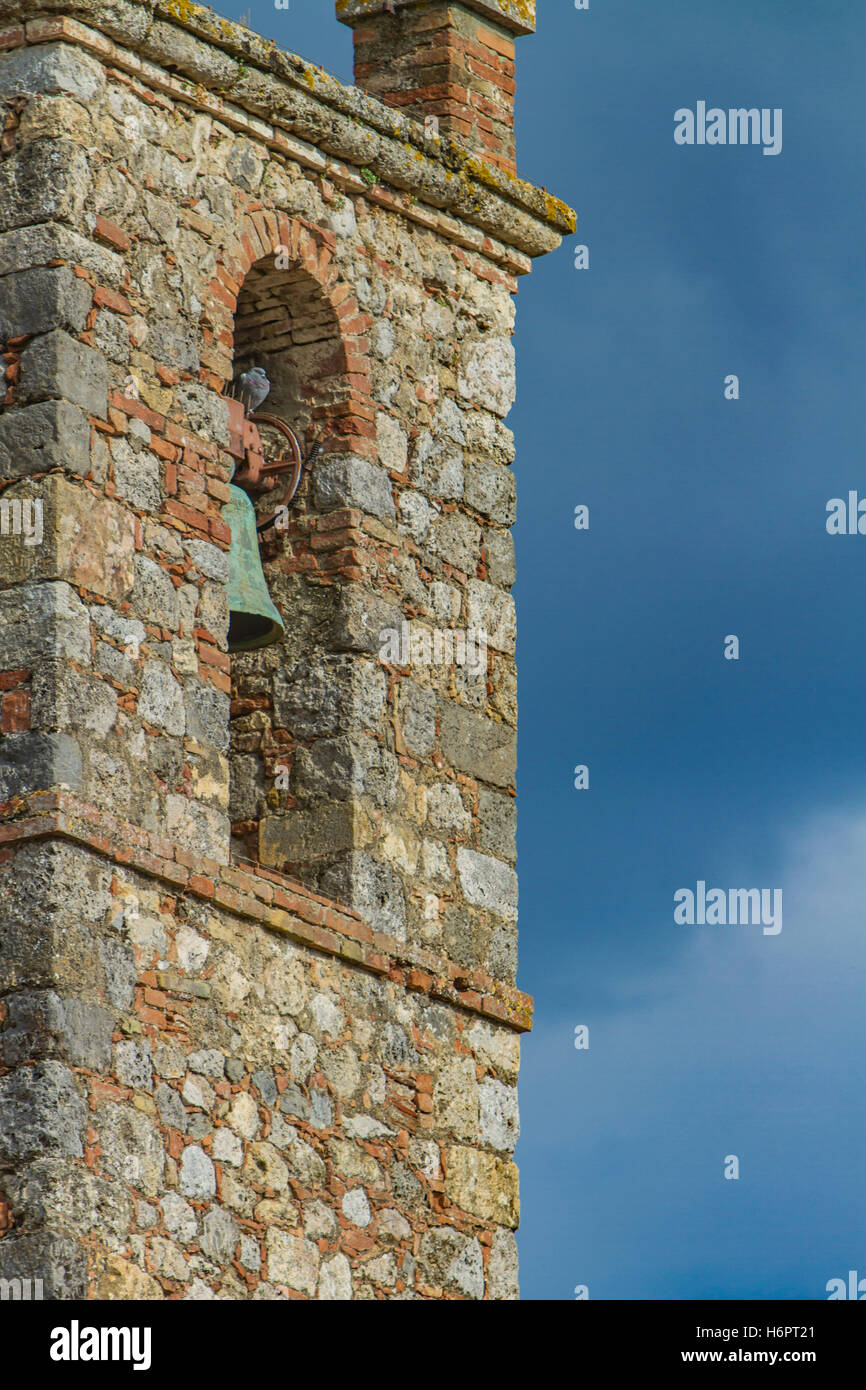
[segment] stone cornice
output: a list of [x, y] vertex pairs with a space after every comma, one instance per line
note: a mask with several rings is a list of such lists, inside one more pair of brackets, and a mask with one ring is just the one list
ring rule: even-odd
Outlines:
[[162, 881], [175, 896], [189, 895], [211, 903], [230, 914], [279, 933], [302, 945], [342, 959], [348, 964], [401, 983], [405, 988], [449, 1003], [522, 1033], [532, 1026], [532, 1001], [530, 996], [478, 970], [461, 967], [423, 947], [414, 946], [373, 930], [352, 910], [321, 897], [298, 882], [256, 865], [222, 864], [187, 853], [182, 848], [85, 803], [71, 792], [39, 792], [0, 807], [0, 815], [16, 817], [0, 821], [0, 850], [10, 850], [36, 839], [61, 839], [82, 846], [114, 862], [118, 867]]
[[[16, 24], [22, 28], [20, 42], [50, 41], [52, 38], [82, 45], [108, 64], [133, 72], [141, 81], [168, 92], [175, 100], [209, 110], [230, 125], [247, 125], [253, 135], [301, 162], [324, 163], [324, 155], [354, 166], [353, 177], [389, 185], [530, 257], [555, 249], [563, 235], [575, 231], [576, 215], [563, 201], [499, 168], [487, 165], [458, 142], [428, 134], [421, 124], [241, 26], [188, 0], [0, 0], [0, 25], [5, 29], [4, 46], [14, 46]], [[291, 145], [303, 142], [311, 157], [306, 162]]]

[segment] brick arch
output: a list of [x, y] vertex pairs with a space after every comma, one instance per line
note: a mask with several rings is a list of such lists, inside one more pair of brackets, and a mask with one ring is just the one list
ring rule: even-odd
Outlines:
[[[331, 452], [351, 451], [375, 459], [375, 410], [370, 393], [370, 318], [360, 307], [353, 289], [341, 276], [333, 256], [337, 238], [330, 231], [284, 213], [256, 211], [244, 218], [233, 241], [222, 250], [210, 291], [217, 301], [220, 374], [214, 384], [224, 392], [236, 365], [246, 358], [292, 358], [308, 408], [303, 421]], [[261, 328], [266, 331], [256, 338], [251, 316], [262, 313]], [[285, 313], [281, 319], [276, 312], [280, 305]]]
[[[323, 446], [323, 454], [304, 479], [285, 532], [268, 532], [260, 551], [269, 591], [286, 624], [286, 636], [277, 646], [232, 655], [232, 697], [229, 747], [231, 847], [233, 861], [264, 863], [260, 841], [271, 794], [276, 789], [283, 810], [295, 795], [277, 785], [278, 770], [290, 767], [293, 778], [298, 739], [287, 722], [284, 676], [305, 661], [326, 662], [321, 633], [335, 617], [340, 579], [350, 577], [334, 567], [330, 550], [320, 552], [311, 540], [320, 525], [313, 475], [341, 453], [376, 461], [376, 409], [371, 397], [370, 320], [360, 309], [353, 288], [341, 276], [334, 254], [337, 238], [328, 230], [283, 214], [260, 211], [247, 216], [221, 254], [209, 302], [218, 318], [220, 375], [213, 387], [223, 392], [238, 366], [256, 363], [266, 367], [273, 386], [265, 408], [289, 420], [309, 448], [313, 438]], [[260, 503], [269, 512], [274, 503], [268, 494]]]

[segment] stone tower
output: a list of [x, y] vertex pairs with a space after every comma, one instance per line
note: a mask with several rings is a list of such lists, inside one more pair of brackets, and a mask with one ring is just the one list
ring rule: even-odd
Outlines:
[[[355, 31], [356, 88], [188, 0], [0, 0], [0, 351], [5, 370], [0, 442], [0, 1276], [41, 1278], [50, 1298], [516, 1298], [518, 1036], [530, 1026], [530, 1001], [516, 987], [514, 579], [512, 437], [504, 422], [514, 397], [513, 298], [519, 276], [575, 226], [570, 209], [514, 174], [514, 38], [534, 29], [535, 0], [338, 0], [337, 15]], [[227, 654], [229, 531], [222, 516], [237, 455], [225, 391], [239, 365], [257, 363], [269, 371], [269, 408], [319, 450], [280, 526], [262, 529], [262, 561], [287, 633], [279, 645]]]

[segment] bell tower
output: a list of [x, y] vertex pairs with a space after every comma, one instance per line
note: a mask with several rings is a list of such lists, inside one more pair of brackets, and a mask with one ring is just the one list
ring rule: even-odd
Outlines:
[[[534, 28], [534, 0], [338, 0], [338, 16], [354, 28], [359, 87], [345, 87], [318, 68], [199, 5], [162, 0], [17, 0], [0, 14], [0, 360], [0, 1278], [42, 1279], [46, 1298], [516, 1299], [517, 1069], [532, 1004], [516, 983], [514, 452], [506, 418], [514, 397], [513, 300], [519, 277], [575, 227], [571, 209], [514, 174], [513, 41]], [[255, 404], [230, 394], [239, 370], [263, 368], [270, 393]]]

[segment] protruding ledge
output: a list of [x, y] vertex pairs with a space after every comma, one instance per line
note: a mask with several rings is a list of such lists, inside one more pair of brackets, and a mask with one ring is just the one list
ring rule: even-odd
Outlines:
[[353, 909], [326, 899], [279, 873], [256, 865], [222, 864], [189, 853], [169, 841], [89, 805], [68, 791], [38, 792], [0, 806], [0, 863], [7, 852], [38, 839], [63, 839], [97, 853], [124, 869], [163, 881], [175, 895], [189, 895], [217, 905], [230, 914], [286, 936], [300, 945], [340, 958], [348, 964], [404, 985], [408, 990], [450, 1003], [521, 1033], [532, 1029], [532, 997], [479, 969], [460, 966], [424, 947], [404, 942], [369, 927]]
[[[460, 0], [461, 4], [515, 34], [528, 34], [534, 32], [536, 27], [536, 0]], [[337, 17], [343, 22], [352, 26], [384, 10], [388, 4], [388, 0], [336, 0]], [[428, 4], [430, 0], [392, 0], [395, 11], [409, 5]]]
[[[175, 99], [212, 109], [231, 125], [240, 111], [263, 123], [260, 136], [295, 137], [308, 144], [324, 167], [326, 154], [377, 177], [384, 183], [456, 218], [532, 258], [549, 252], [576, 229], [576, 216], [570, 207], [546, 191], [488, 163], [458, 141], [429, 134], [422, 124], [352, 86], [347, 86], [318, 67], [191, 0], [1, 0], [0, 19], [8, 23], [7, 44], [62, 41], [79, 44], [110, 64], [131, 71], [139, 80], [169, 90]], [[235, 60], [227, 72], [224, 54]]]

